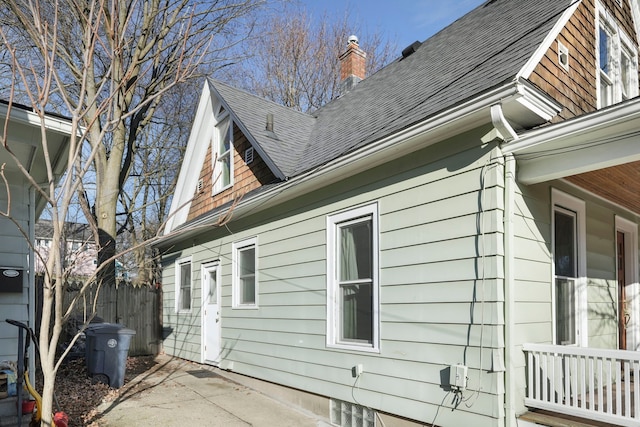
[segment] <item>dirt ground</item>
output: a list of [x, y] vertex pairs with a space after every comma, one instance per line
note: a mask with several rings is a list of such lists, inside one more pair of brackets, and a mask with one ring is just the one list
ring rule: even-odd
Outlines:
[[[55, 388], [58, 405], [54, 400], [54, 409], [64, 411], [69, 417], [69, 427], [78, 427], [82, 426], [99, 427], [99, 423], [93, 419], [96, 415], [95, 408], [102, 403], [115, 400], [119, 395], [127, 390], [131, 379], [153, 367], [156, 363], [153, 356], [128, 357], [125, 375], [125, 385], [119, 389], [114, 389], [105, 384], [95, 383], [88, 377], [84, 359], [77, 359], [64, 364], [58, 372]], [[42, 389], [42, 377], [36, 379], [36, 386], [38, 390]]]

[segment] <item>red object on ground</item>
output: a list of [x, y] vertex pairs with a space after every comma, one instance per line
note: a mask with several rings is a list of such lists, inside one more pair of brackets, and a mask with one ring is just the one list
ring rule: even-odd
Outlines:
[[62, 412], [58, 412], [54, 414], [54, 416], [53, 421], [55, 426], [58, 427], [68, 427], [68, 423], [69, 419], [66, 413]]
[[30, 414], [34, 412], [36, 401], [34, 400], [23, 400], [22, 403], [22, 414]]

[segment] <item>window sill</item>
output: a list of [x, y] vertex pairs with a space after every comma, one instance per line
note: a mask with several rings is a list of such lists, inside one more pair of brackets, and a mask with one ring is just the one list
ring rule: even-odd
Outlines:
[[339, 343], [328, 343], [326, 346], [327, 348], [332, 349], [342, 350], [352, 352], [358, 352], [375, 353], [379, 354], [380, 351], [379, 347], [375, 347], [362, 345], [349, 344]]
[[245, 310], [255, 310], [259, 309], [259, 306], [255, 305], [239, 305], [235, 306], [232, 306], [232, 309]]
[[230, 184], [220, 189], [214, 189], [212, 193], [212, 197], [220, 194], [227, 190], [232, 188], [233, 187], [233, 183]]

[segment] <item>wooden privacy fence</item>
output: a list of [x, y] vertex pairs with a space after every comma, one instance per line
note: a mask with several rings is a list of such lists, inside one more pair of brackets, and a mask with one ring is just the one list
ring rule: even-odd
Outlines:
[[[121, 324], [130, 329], [135, 330], [136, 334], [131, 339], [129, 351], [129, 356], [156, 354], [160, 353], [162, 336], [161, 315], [161, 307], [162, 297], [161, 290], [148, 286], [136, 287], [121, 284], [117, 287], [105, 287], [100, 290], [97, 300], [96, 313], [106, 322]], [[78, 292], [66, 292], [69, 300]], [[83, 307], [78, 307], [83, 311]]]
[[[162, 325], [161, 318], [162, 296], [161, 289], [149, 286], [135, 287], [128, 284], [120, 283], [118, 287], [103, 287], [97, 295], [96, 314], [105, 322], [122, 324], [127, 328], [135, 330], [136, 334], [132, 338], [129, 349], [129, 356], [154, 355], [161, 351], [162, 337]], [[91, 289], [77, 303], [74, 317], [82, 320], [91, 313], [91, 309], [95, 296], [95, 289]], [[69, 307], [71, 302], [78, 294], [77, 288], [72, 285], [67, 286], [63, 303], [64, 307]], [[40, 310], [42, 298], [42, 287], [40, 282], [36, 287], [38, 290], [37, 315], [36, 328], [40, 323]]]

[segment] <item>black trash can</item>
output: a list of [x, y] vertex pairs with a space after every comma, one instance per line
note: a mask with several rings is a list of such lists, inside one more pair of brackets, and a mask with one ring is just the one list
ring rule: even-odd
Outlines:
[[124, 379], [126, 368], [127, 357], [131, 338], [136, 332], [120, 324], [103, 323], [89, 325], [85, 331], [86, 339], [86, 363], [89, 376], [98, 381], [107, 383], [114, 388], [120, 388], [124, 383]]

